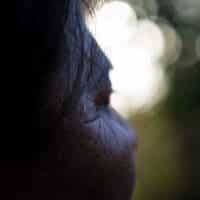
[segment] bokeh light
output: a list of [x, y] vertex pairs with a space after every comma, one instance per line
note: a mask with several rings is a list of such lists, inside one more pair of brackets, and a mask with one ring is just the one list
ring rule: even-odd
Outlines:
[[196, 52], [199, 59], [200, 59], [200, 36], [199, 36], [196, 41]]
[[167, 23], [160, 23], [160, 27], [164, 35], [165, 41], [165, 51], [163, 55], [162, 60], [165, 64], [170, 65], [176, 62], [179, 58], [181, 53], [182, 47], [182, 41], [180, 37], [177, 33], [174, 28], [173, 28]]
[[[105, 4], [102, 8], [96, 11], [96, 17], [89, 21], [89, 26], [96, 39], [111, 61], [114, 67], [110, 74], [111, 79], [113, 86], [115, 92], [112, 97], [112, 105], [120, 112], [125, 115], [127, 115], [129, 110], [134, 111], [141, 109], [147, 109], [157, 102], [166, 92], [166, 82], [160, 60], [165, 51], [165, 40], [163, 32], [157, 24], [147, 19], [141, 19], [139, 20], [134, 9], [124, 2], [118, 1], [114, 1]], [[171, 37], [176, 37], [176, 35], [171, 34]], [[169, 47], [171, 52], [172, 47]]]
[[149, 17], [153, 16], [157, 16], [158, 12], [158, 8], [157, 1], [155, 0], [147, 0], [149, 1], [143, 0], [133, 0], [135, 1], [131, 1], [131, 3], [133, 6], [136, 13], [139, 18]]
[[137, 180], [133, 200], [140, 200], [148, 199], [152, 200], [156, 199], [169, 200], [167, 199], [179, 200], [186, 199], [199, 200], [199, 175], [200, 163], [197, 158], [199, 153], [199, 136], [200, 128], [199, 124], [200, 112], [199, 104], [200, 98], [200, 89], [199, 85], [200, 75], [199, 60], [200, 62], [200, 36], [199, 32], [200, 12], [200, 0], [170, 0], [166, 1], [150, 0], [130, 0], [116, 1], [110, 0], [96, 11], [96, 16], [88, 19], [88, 23], [91, 30], [98, 42], [112, 62], [114, 68], [110, 74], [111, 79], [115, 92], [111, 99], [113, 107], [129, 120], [131, 126], [135, 129], [138, 136], [137, 161], [136, 165], [137, 171]]
[[176, 1], [172, 1], [174, 7], [178, 18], [180, 20], [187, 23], [198, 24], [199, 22], [200, 17], [199, 15], [200, 5], [200, 1], [198, 0], [174, 0]]

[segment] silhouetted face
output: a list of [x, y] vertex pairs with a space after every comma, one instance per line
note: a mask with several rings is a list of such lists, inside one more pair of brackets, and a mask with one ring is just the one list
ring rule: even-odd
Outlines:
[[[71, 168], [67, 172], [65, 177], [70, 177], [70, 184], [69, 188], [74, 192], [72, 196], [76, 196], [78, 191], [78, 197], [85, 199], [92, 199], [129, 200], [133, 190], [134, 176], [134, 157], [135, 135], [128, 125], [112, 108], [109, 101], [112, 90], [112, 86], [109, 77], [109, 71], [111, 68], [111, 64], [88, 31], [83, 21], [79, 21], [82, 23], [77, 29], [79, 33], [74, 41], [73, 51], [71, 58], [77, 64], [76, 73], [72, 88], [72, 98], [67, 111], [66, 118], [64, 118], [63, 126], [66, 133], [63, 139], [63, 156], [66, 160], [66, 168]], [[70, 39], [68, 40], [73, 41], [74, 35]], [[75, 43], [80, 40], [81, 44]], [[78, 54], [80, 57], [76, 57]], [[73, 64], [70, 66], [73, 68]]]
[[[16, 199], [35, 199], [62, 200], [67, 199], [80, 200], [129, 200], [132, 193], [134, 182], [134, 157], [135, 135], [124, 120], [111, 108], [109, 100], [112, 91], [112, 87], [109, 78], [109, 72], [111, 65], [109, 61], [86, 28], [80, 9], [80, 4], [79, 0], [68, 0], [47, 4], [36, 11], [40, 12], [31, 15], [27, 13], [30, 19], [23, 24], [19, 24], [24, 28], [18, 28], [26, 38], [21, 37], [22, 46], [20, 50], [20, 55], [24, 53], [26, 56], [24, 63], [22, 55], [20, 63], [25, 68], [28, 61], [30, 61], [31, 71], [35, 74], [36, 80], [34, 79], [30, 89], [33, 90], [34, 100], [30, 99], [35, 106], [33, 112], [33, 121], [30, 132], [30, 138], [36, 143], [27, 149], [35, 156], [32, 159], [31, 170], [21, 175], [22, 183], [16, 194]], [[22, 188], [26, 185], [27, 189], [25, 193]], [[30, 178], [26, 178], [29, 173]], [[34, 86], [35, 81], [37, 86]], [[37, 8], [36, 3], [34, 7]], [[26, 43], [30, 40], [29, 44]]]

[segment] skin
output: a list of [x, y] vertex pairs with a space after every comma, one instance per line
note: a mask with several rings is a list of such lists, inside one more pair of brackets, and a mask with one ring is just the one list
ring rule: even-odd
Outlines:
[[[15, 98], [8, 110], [8, 120], [12, 127], [7, 125], [6, 134], [2, 141], [3, 154], [1, 168], [1, 181], [2, 186], [1, 199], [13, 199], [62, 200], [66, 199], [81, 200], [129, 200], [132, 194], [135, 176], [134, 163], [135, 135], [126, 122], [109, 106], [109, 99], [112, 89], [108, 74], [111, 68], [111, 64], [87, 29], [80, 7], [80, 0], [58, 0], [44, 1], [34, 0], [24, 1], [20, 0], [16, 8], [16, 31], [13, 35], [15, 42], [13, 53], [16, 57], [17, 69], [13, 68], [12, 94]], [[15, 126], [15, 131], [10, 130]]]

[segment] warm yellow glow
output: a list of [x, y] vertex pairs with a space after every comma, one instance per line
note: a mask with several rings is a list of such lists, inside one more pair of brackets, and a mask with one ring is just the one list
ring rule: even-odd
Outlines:
[[[100, 10], [96, 11], [96, 18], [89, 22], [89, 26], [95, 37], [110, 59], [114, 67], [110, 74], [111, 80], [113, 85], [113, 89], [117, 92], [112, 96], [112, 103], [114, 107], [123, 113], [131, 109], [134, 110], [139, 109], [142, 107], [148, 107], [153, 104], [156, 100], [160, 98], [159, 94], [163, 94], [164, 88], [164, 75], [159, 60], [162, 55], [163, 55], [165, 42], [163, 34], [155, 23], [148, 20], [138, 20], [136, 14], [132, 8], [126, 3], [118, 1], [106, 3]], [[161, 88], [163, 91], [159, 92]]]

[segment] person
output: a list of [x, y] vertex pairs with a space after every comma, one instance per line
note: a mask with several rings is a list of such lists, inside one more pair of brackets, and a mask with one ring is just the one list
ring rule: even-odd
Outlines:
[[32, 200], [62, 200], [66, 199], [99, 200], [130, 200], [135, 182], [135, 134], [125, 121], [111, 108], [109, 100], [112, 90], [108, 74], [112, 66], [86, 27], [83, 11], [84, 5], [90, 5], [90, 1], [85, 2], [78, 0], [42, 0], [18, 0], [16, 5], [15, 32], [12, 39], [14, 42], [13, 49], [8, 56], [16, 58], [15, 65], [10, 66], [12, 76], [9, 80], [10, 84], [5, 86], [6, 90], [12, 91], [6, 103], [7, 107], [6, 127], [4, 136], [1, 142], [3, 151], [1, 170], [1, 199]]

